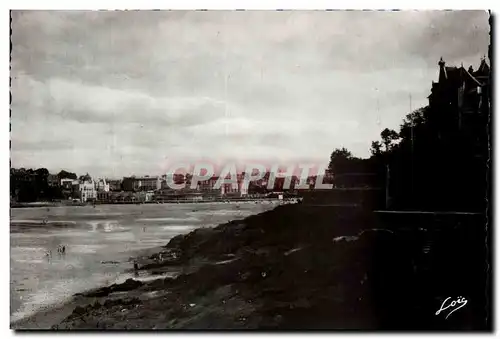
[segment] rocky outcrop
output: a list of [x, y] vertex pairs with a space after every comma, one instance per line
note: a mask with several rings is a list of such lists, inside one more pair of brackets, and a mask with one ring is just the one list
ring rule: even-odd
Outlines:
[[[386, 222], [382, 228], [370, 212], [326, 208], [320, 209], [304, 205], [281, 206], [271, 211], [213, 228], [199, 229], [185, 235], [174, 237], [162, 250], [146, 259], [154, 262], [140, 267], [152, 271], [166, 267], [179, 270], [180, 274], [174, 278], [163, 278], [144, 283], [130, 279], [124, 283], [95, 290], [80, 296], [99, 300], [88, 306], [75, 309], [72, 315], [59, 324], [58, 329], [284, 329], [322, 329], [393, 330], [425, 329], [481, 327], [481, 310], [477, 309], [469, 322], [446, 323], [436, 320], [434, 307], [440, 291], [428, 288], [437, 275], [444, 285], [453, 281], [438, 273], [441, 268], [430, 266], [418, 256], [429, 234], [421, 235], [422, 230], [437, 226], [428, 221], [425, 226], [401, 230], [405, 220], [399, 218], [396, 223]], [[462, 225], [459, 234], [454, 226], [446, 233], [455, 241], [452, 247], [446, 244], [445, 238], [439, 238], [443, 249], [450, 251], [469, 242], [477, 247], [481, 242], [476, 228]], [[484, 291], [480, 285], [468, 285], [455, 281], [462, 286], [462, 293], [480, 297]], [[441, 263], [444, 251], [434, 251], [433, 263]], [[469, 264], [463, 268], [470, 276], [481, 272]], [[127, 299], [121, 294], [113, 292], [126, 292]]]

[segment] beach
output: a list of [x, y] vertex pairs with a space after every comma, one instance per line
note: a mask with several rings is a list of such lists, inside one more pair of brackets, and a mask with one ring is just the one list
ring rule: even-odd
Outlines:
[[[424, 330], [455, 329], [481, 330], [487, 327], [484, 307], [485, 283], [483, 267], [470, 263], [485, 253], [480, 251], [482, 231], [477, 224], [484, 221], [478, 216], [436, 218], [426, 215], [416, 218], [386, 216], [353, 208], [322, 208], [298, 204], [283, 206], [241, 219], [228, 222], [212, 228], [200, 228], [173, 238], [155, 252], [138, 256], [138, 275], [120, 283], [104, 285], [75, 295], [58, 309], [40, 313], [11, 326], [18, 329], [38, 328], [63, 330], [76, 329], [280, 329]], [[441, 300], [458, 293], [475, 301], [448, 320], [435, 316]]]
[[[126, 271], [132, 267], [131, 258], [142, 253], [154, 252], [176, 235], [189, 232], [198, 227], [213, 227], [223, 222], [244, 217], [274, 207], [272, 204], [253, 204], [248, 203], [234, 204], [207, 203], [201, 204], [122, 205], [64, 207], [24, 208], [11, 210], [10, 250], [11, 282], [11, 321], [16, 321], [44, 309], [60, 304], [77, 292], [115, 282], [123, 281], [131, 275]], [[65, 254], [58, 253], [57, 247], [66, 245]]]

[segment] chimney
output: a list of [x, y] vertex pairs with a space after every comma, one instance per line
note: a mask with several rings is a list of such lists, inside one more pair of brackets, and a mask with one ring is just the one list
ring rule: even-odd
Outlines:
[[441, 83], [445, 81], [447, 77], [445, 67], [445, 62], [442, 57], [441, 57], [438, 63], [438, 64], [440, 68], [439, 79], [439, 83]]

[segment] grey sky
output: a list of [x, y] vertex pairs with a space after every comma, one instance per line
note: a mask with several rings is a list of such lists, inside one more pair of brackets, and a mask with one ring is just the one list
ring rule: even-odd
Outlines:
[[202, 157], [217, 162], [226, 159], [276, 160], [285, 163], [306, 160], [325, 162], [334, 148], [344, 146], [358, 156], [368, 157], [371, 140], [376, 140], [384, 127], [397, 128], [409, 109], [409, 93], [414, 109], [426, 104], [432, 80], [437, 80], [438, 69], [437, 62], [441, 56], [451, 65], [478, 66], [481, 56], [487, 53], [489, 38], [488, 14], [484, 12], [354, 12], [350, 11], [246, 12], [223, 11], [61, 12], [32, 11], [12, 13], [12, 70], [11, 162], [14, 167], [47, 167], [50, 171], [67, 170], [116, 177], [133, 174], [162, 174], [168, 161], [184, 158], [198, 159]]

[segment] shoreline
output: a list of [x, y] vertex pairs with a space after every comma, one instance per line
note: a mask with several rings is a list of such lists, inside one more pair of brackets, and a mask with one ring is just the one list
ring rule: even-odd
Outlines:
[[[83, 290], [61, 300], [56, 301], [48, 305], [41, 306], [39, 309], [18, 319], [12, 320], [9, 321], [11, 330], [19, 327], [23, 327], [23, 324], [31, 323], [30, 328], [46, 328], [48, 327], [38, 327], [42, 324], [50, 323], [53, 321], [45, 318], [57, 315], [57, 319], [62, 311], [66, 316], [70, 314], [77, 305], [85, 305], [89, 302], [80, 296], [84, 294], [103, 287], [103, 285], [94, 287]], [[121, 284], [131, 278], [142, 281], [147, 281], [159, 279], [164, 277], [154, 275], [148, 272], [142, 272], [142, 274], [138, 276], [132, 276], [132, 269], [128, 269], [121, 272], [118, 277], [114, 280], [113, 284]], [[129, 262], [132, 268], [132, 258], [146, 258], [162, 250], [163, 246], [156, 246], [151, 248], [143, 249], [131, 253]], [[79, 296], [80, 298], [74, 298]], [[48, 328], [52, 326], [51, 324]]]
[[118, 205], [151, 205], [174, 204], [187, 204], [210, 203], [217, 203], [221, 204], [228, 203], [249, 203], [253, 202], [258, 203], [277, 203], [281, 201], [283, 203], [289, 203], [295, 199], [290, 199], [282, 200], [271, 198], [253, 198], [237, 199], [231, 198], [233, 199], [224, 199], [212, 200], [208, 199], [204, 200], [174, 200], [159, 202], [154, 201], [140, 202], [114, 202], [98, 203], [94, 204], [90, 203], [73, 203], [51, 202], [22, 203], [11, 204], [10, 209], [49, 207], [76, 207], [95, 206]]
[[[11, 328], [21, 329], [38, 328], [65, 330], [86, 329], [289, 329], [418, 330], [460, 329], [485, 330], [484, 283], [480, 278], [482, 271], [477, 259], [484, 258], [482, 229], [476, 226], [484, 221], [476, 216], [452, 216], [439, 219], [426, 215], [419, 219], [404, 214], [379, 216], [372, 212], [349, 208], [322, 208], [298, 204], [279, 206], [272, 210], [210, 228], [199, 228], [187, 234], [174, 237], [156, 253], [138, 258], [140, 272], [152, 275], [169, 275], [145, 283], [130, 279], [121, 284], [106, 286], [75, 295], [61, 310], [48, 311], [22, 323], [11, 324]], [[441, 297], [462, 293], [475, 302], [460, 313], [467, 316], [468, 322], [458, 316], [447, 320], [435, 317], [435, 308]], [[428, 258], [421, 250], [429, 240], [432, 233], [433, 262], [437, 267], [429, 266]], [[464, 244], [473, 250], [463, 251]], [[444, 261], [449, 256], [453, 256], [453, 261]]]
[[[43, 303], [31, 306], [25, 309], [21, 308], [17, 309], [17, 304], [11, 305], [11, 306], [15, 307], [10, 316], [11, 320], [8, 322], [12, 325], [22, 323], [26, 323], [29, 318], [36, 317], [38, 313], [45, 313], [50, 312], [51, 309], [65, 306], [72, 303], [72, 296], [65, 296], [62, 298], [55, 299], [47, 304]], [[128, 253], [128, 259], [122, 261], [121, 266], [123, 266], [116, 279], [110, 280], [110, 283], [119, 283], [131, 275], [132, 262], [133, 258], [140, 257], [148, 257], [155, 253], [160, 252], [165, 243], [159, 245], [157, 244], [152, 247], [135, 250]], [[154, 272], [144, 276], [141, 274], [140, 280], [147, 280], [152, 277], [154, 278]], [[100, 287], [104, 282], [86, 288], [91, 289]], [[274, 204], [264, 208], [264, 210], [274, 208], [275, 208]], [[253, 204], [242, 204], [242, 209], [246, 205], [252, 208]], [[20, 222], [22, 221], [11, 220], [11, 226], [13, 222]], [[38, 223], [43, 225], [43, 220]], [[86, 292], [84, 290], [74, 292]], [[214, 227], [218, 225], [214, 225], [209, 227]], [[36, 311], [33, 312], [34, 308]]]

